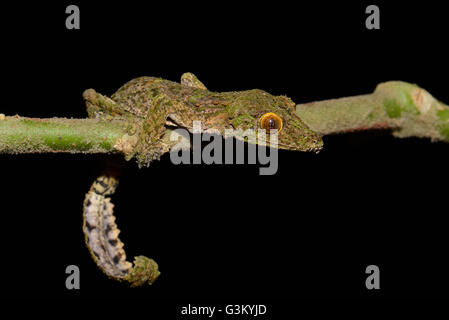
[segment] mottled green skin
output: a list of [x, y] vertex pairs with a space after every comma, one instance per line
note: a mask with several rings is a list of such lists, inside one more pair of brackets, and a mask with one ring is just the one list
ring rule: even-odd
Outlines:
[[147, 283], [151, 285], [158, 278], [160, 274], [157, 263], [152, 259], [150, 259], [144, 256], [136, 256], [134, 260], [134, 266], [131, 271], [127, 276], [122, 279], [117, 280], [124, 280], [130, 283], [130, 287], [136, 287], [141, 286]]
[[283, 118], [283, 128], [279, 134], [278, 148], [305, 151], [319, 151], [322, 147], [322, 141], [321, 136], [309, 129], [295, 113], [295, 103], [286, 96], [273, 96], [264, 91], [258, 89], [236, 92], [228, 92], [220, 93], [208, 91], [202, 83], [192, 74], [187, 73], [182, 76], [180, 83], [152, 77], [141, 77], [130, 81], [120, 88], [110, 99], [97, 93], [92, 89], [86, 90], [84, 96], [87, 104], [89, 117], [112, 118], [121, 118], [129, 123], [129, 135], [137, 137], [133, 141], [132, 151], [127, 156], [137, 156], [139, 164], [146, 165], [170, 149], [161, 139], [169, 126], [182, 127], [191, 130], [193, 121], [201, 121], [202, 130], [218, 131], [222, 136], [226, 129], [238, 130], [260, 129], [259, 120], [262, 115], [268, 112], [272, 112]]

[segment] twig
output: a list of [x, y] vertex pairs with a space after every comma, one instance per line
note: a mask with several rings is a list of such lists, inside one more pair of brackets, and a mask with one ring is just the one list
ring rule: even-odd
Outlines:
[[397, 81], [392, 81], [379, 84], [373, 94], [308, 103], [297, 105], [296, 110], [297, 115], [313, 130], [324, 135], [378, 129], [390, 129], [395, 137], [424, 137], [429, 138], [433, 141], [442, 141], [449, 142], [449, 107], [436, 100], [426, 91], [413, 84]]
[[[379, 84], [374, 93], [366, 95], [321, 101], [297, 105], [296, 110], [297, 115], [313, 130], [323, 135], [375, 129], [391, 129], [395, 137], [426, 137], [434, 141], [442, 141], [449, 142], [449, 107], [438, 101], [426, 91], [413, 84], [397, 81]], [[0, 113], [0, 153], [30, 153], [57, 152], [80, 153], [118, 153], [131, 154], [133, 150], [128, 150], [133, 144], [127, 142], [126, 122], [116, 120], [76, 119], [53, 118], [45, 119], [24, 118], [17, 116], [7, 117]]]
[[6, 117], [0, 114], [0, 153], [41, 153], [58, 152], [81, 153], [115, 153], [119, 152], [116, 147], [117, 141], [126, 134], [124, 122], [119, 121], [102, 121], [95, 119], [72, 119], [58, 118], [40, 119], [17, 117], [19, 116]]

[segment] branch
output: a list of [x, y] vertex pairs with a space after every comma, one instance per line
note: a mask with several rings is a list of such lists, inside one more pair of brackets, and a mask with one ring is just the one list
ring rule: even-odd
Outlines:
[[[436, 100], [426, 91], [413, 84], [396, 81], [379, 84], [373, 94], [308, 103], [297, 105], [296, 110], [297, 115], [313, 130], [323, 135], [375, 129], [391, 129], [395, 137], [426, 137], [434, 141], [442, 141], [449, 142], [449, 107]], [[134, 154], [133, 147], [136, 143], [126, 132], [127, 122], [118, 120], [74, 119], [55, 118], [45, 119], [24, 118], [18, 116], [8, 117], [0, 113], [0, 153], [40, 153], [57, 152], [80, 153], [122, 153], [126, 155]]]
[[397, 81], [392, 81], [379, 84], [373, 94], [337, 99], [328, 100], [297, 105], [296, 110], [297, 115], [313, 130], [323, 135], [378, 129], [391, 129], [395, 137], [424, 137], [429, 138], [433, 141], [442, 141], [449, 142], [449, 107], [436, 100], [426, 91], [413, 84]]
[[58, 152], [81, 153], [115, 153], [119, 152], [116, 146], [118, 141], [126, 134], [124, 122], [119, 121], [102, 121], [95, 119], [73, 119], [57, 118], [43, 119], [25, 118], [16, 116], [10, 117], [6, 117], [0, 113], [0, 153], [41, 153]]

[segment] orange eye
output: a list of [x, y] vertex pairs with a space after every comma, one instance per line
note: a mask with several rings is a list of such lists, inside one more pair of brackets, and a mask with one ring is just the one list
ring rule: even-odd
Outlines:
[[280, 132], [282, 130], [283, 124], [282, 118], [273, 113], [267, 113], [263, 115], [262, 116], [259, 121], [260, 121], [260, 126], [261, 128], [266, 130], [267, 134], [268, 132], [269, 134], [270, 130], [276, 130]]

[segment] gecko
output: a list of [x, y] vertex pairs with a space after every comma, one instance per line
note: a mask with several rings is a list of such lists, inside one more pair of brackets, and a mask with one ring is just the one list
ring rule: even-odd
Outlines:
[[[174, 128], [183, 128], [193, 133], [193, 121], [200, 121], [202, 132], [212, 132], [224, 135], [226, 129], [237, 133], [234, 137], [252, 143], [238, 133], [248, 129], [256, 131], [264, 130], [267, 135], [276, 132], [278, 137], [275, 147], [281, 149], [319, 152], [323, 145], [322, 137], [310, 129], [295, 113], [295, 103], [286, 96], [274, 96], [260, 89], [229, 92], [210, 92], [199, 79], [191, 73], [184, 73], [179, 83], [154, 77], [140, 77], [132, 80], [125, 84], [109, 98], [89, 88], [83, 92], [89, 118], [97, 118], [104, 121], [113, 120], [123, 121], [126, 125], [127, 134], [116, 143], [116, 148], [124, 154], [126, 159], [136, 158], [139, 167], [146, 166], [174, 148], [176, 142], [171, 140], [169, 136]], [[160, 274], [157, 263], [152, 259], [142, 256], [135, 257], [134, 265], [126, 260], [123, 244], [118, 237], [120, 232], [116, 224], [110, 197], [114, 192], [118, 184], [118, 170], [107, 170], [94, 181], [84, 200], [83, 228], [86, 244], [95, 262], [106, 275], [114, 279], [127, 282], [133, 287], [153, 283]], [[267, 140], [266, 145], [271, 146]]]

